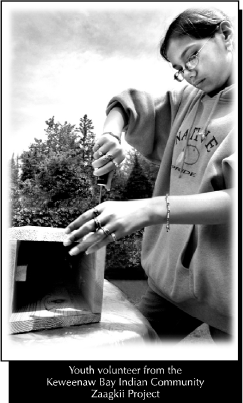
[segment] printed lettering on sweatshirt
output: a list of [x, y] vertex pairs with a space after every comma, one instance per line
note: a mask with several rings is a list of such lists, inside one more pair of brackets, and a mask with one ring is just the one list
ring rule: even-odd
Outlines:
[[[173, 163], [172, 168], [176, 170], [180, 170], [183, 163], [182, 173], [187, 174], [190, 176], [195, 177], [197, 173], [192, 171], [190, 166], [195, 165], [198, 161], [200, 157], [200, 150], [202, 149], [201, 145], [203, 144], [203, 146], [207, 153], [214, 151], [214, 148], [219, 144], [215, 136], [210, 136], [211, 131], [206, 131], [202, 137], [201, 128], [195, 127], [193, 131], [190, 135], [189, 140], [188, 138], [189, 128], [183, 134], [180, 130], [178, 133], [175, 140], [175, 147], [182, 142], [185, 142], [185, 146], [177, 157], [174, 164]], [[187, 165], [188, 167], [184, 169], [184, 165]]]
[[[218, 143], [217, 139], [213, 136], [209, 138], [208, 137], [211, 132], [209, 131], [205, 132], [204, 137], [203, 139], [201, 135], [197, 134], [200, 133], [201, 129], [202, 128], [199, 128], [195, 127], [189, 139], [190, 141], [194, 141], [196, 144], [197, 142], [200, 144], [204, 142], [205, 142], [204, 147], [205, 147], [207, 152], [211, 152], [212, 151], [214, 147], [218, 145]], [[175, 144], [177, 145], [179, 141], [180, 142], [187, 139], [187, 138], [189, 130], [188, 128], [185, 133], [182, 136], [182, 133], [180, 131], [176, 136], [176, 140]], [[197, 145], [193, 146], [196, 147], [196, 146]]]

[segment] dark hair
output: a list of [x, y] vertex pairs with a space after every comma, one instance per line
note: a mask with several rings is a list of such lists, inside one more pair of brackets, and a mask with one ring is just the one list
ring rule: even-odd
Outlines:
[[220, 10], [216, 9], [195, 9], [191, 8], [186, 10], [176, 17], [170, 25], [165, 35], [160, 44], [160, 54], [165, 60], [169, 61], [166, 54], [168, 45], [170, 39], [183, 36], [189, 36], [196, 39], [203, 39], [212, 36], [216, 30], [217, 26], [223, 21], [229, 21], [230, 23], [229, 17]]

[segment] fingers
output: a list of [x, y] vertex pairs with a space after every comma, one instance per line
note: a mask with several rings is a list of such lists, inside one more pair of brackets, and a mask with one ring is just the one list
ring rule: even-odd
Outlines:
[[107, 183], [105, 187], [109, 192], [111, 188], [111, 184], [114, 173], [114, 170], [112, 170], [109, 175], [107, 181]]
[[93, 162], [92, 165], [94, 169], [94, 175], [96, 176], [100, 176], [105, 175], [105, 174], [118, 168], [121, 163], [124, 159], [125, 158], [125, 154], [123, 150], [116, 150], [116, 152], [110, 152], [101, 157]]
[[106, 136], [102, 136], [96, 140], [94, 145], [93, 150], [94, 153], [98, 151], [97, 150], [101, 148], [105, 143], [107, 143], [108, 140]]
[[[77, 255], [82, 252], [86, 252], [86, 254], [94, 253], [95, 252], [102, 247], [107, 245], [111, 242], [115, 242], [117, 239], [116, 235], [110, 231], [107, 227], [101, 227], [98, 231], [94, 232], [91, 232], [82, 238], [79, 243], [75, 244], [75, 246], [68, 252], [72, 256]], [[68, 244], [64, 243], [64, 246], [68, 246], [71, 244]]]
[[67, 234], [67, 236], [64, 242], [64, 246], [67, 246], [74, 242], [76, 242], [80, 240], [90, 232], [94, 232], [98, 229], [95, 224], [95, 220], [96, 218], [98, 221], [97, 216], [102, 212], [95, 208], [90, 210], [89, 210], [83, 214], [71, 223], [68, 226], [65, 230], [65, 234]]
[[66, 228], [66, 232], [67, 236], [63, 243], [64, 246], [74, 246], [69, 252], [70, 255], [76, 255], [87, 250], [87, 254], [92, 253], [97, 250], [111, 242], [116, 241], [118, 234], [115, 233], [114, 225], [112, 223], [108, 224], [107, 218], [102, 217], [102, 213], [104, 208], [107, 203], [104, 203], [86, 212], [79, 217]]
[[84, 225], [84, 224], [96, 216], [95, 215], [93, 208], [92, 210], [88, 210], [88, 211], [84, 213], [75, 220], [68, 225], [65, 230], [65, 234], [69, 234], [73, 233], [72, 236], [73, 237], [74, 237], [74, 233], [73, 232]]
[[76, 244], [69, 252], [70, 255], [72, 256], [77, 255], [82, 252], [83, 252], [92, 247], [94, 247], [95, 244], [98, 243], [104, 239], [104, 234], [102, 230], [97, 231], [99, 232], [92, 233], [92, 232], [82, 239], [82, 242]]
[[94, 253], [100, 249], [101, 248], [108, 245], [110, 242], [111, 241], [107, 239], [109, 238], [102, 238], [104, 239], [99, 242], [97, 242], [88, 248], [85, 253], [88, 255], [89, 254]]
[[[110, 136], [111, 135], [103, 135], [97, 139], [93, 148], [93, 152], [96, 153], [97, 153], [98, 150], [100, 150], [104, 153], [106, 153], [109, 149], [117, 147], [120, 144], [118, 139], [115, 138]], [[98, 156], [97, 158], [99, 158]]]
[[63, 243], [65, 247], [70, 245], [75, 242], [82, 242], [86, 243], [91, 241], [92, 242], [94, 238], [87, 239], [88, 235], [99, 232], [98, 231], [102, 226], [100, 215], [102, 211], [100, 204], [99, 206], [89, 210], [83, 214], [71, 223], [68, 226], [65, 230], [66, 237]]
[[94, 159], [98, 159], [103, 155], [116, 149], [117, 148], [121, 148], [121, 147], [118, 141], [114, 138], [110, 136], [108, 139], [106, 136], [101, 136], [96, 142], [93, 148], [94, 155]]
[[98, 139], [93, 149], [94, 153], [94, 160], [92, 164], [94, 170], [94, 176], [101, 176], [119, 167], [119, 166], [125, 157], [125, 153], [123, 149], [115, 138], [108, 136], [108, 137], [104, 135]]
[[112, 161], [101, 167], [99, 168], [94, 168], [94, 173], [93, 171], [94, 176], [99, 177], [104, 175], [112, 171], [116, 171], [114, 170], [119, 167], [119, 163], [116, 162], [116, 161]]
[[95, 158], [92, 164], [93, 168], [95, 169], [100, 168], [106, 165], [112, 167], [112, 169], [114, 169], [124, 160], [125, 156], [125, 154], [123, 150], [121, 149], [115, 149], [105, 153], [102, 152], [102, 154], [100, 153], [99, 157]]

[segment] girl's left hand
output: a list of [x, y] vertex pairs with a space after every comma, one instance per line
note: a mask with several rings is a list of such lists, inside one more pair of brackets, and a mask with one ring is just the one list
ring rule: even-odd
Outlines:
[[143, 228], [149, 224], [149, 199], [143, 199], [139, 200], [123, 202], [107, 201], [87, 211], [66, 227], [67, 239], [63, 242], [64, 246], [69, 246], [73, 244], [73, 242], [79, 242], [69, 251], [70, 255], [76, 255], [82, 252], [86, 251], [87, 254], [92, 253], [105, 246], [109, 243], [117, 240], [138, 230]]

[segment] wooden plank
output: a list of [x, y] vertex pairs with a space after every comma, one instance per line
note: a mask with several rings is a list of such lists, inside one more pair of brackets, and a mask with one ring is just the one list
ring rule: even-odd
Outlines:
[[87, 303], [82, 296], [77, 288], [73, 285], [69, 285], [65, 287], [59, 286], [54, 289], [46, 295], [39, 299], [33, 299], [33, 294], [32, 290], [28, 290], [28, 284], [18, 284], [22, 286], [21, 294], [24, 296], [22, 305], [20, 300], [17, 307], [10, 317], [10, 333], [12, 334], [59, 327], [68, 327], [74, 325], [78, 325], [86, 323], [94, 323], [100, 321], [100, 315], [91, 312]]
[[103, 247], [95, 253], [88, 255], [84, 253], [77, 256], [74, 262], [74, 266], [77, 271], [77, 282], [79, 286], [81, 292], [85, 299], [88, 303], [92, 313], [101, 313], [102, 308], [103, 290], [104, 273], [105, 263], [106, 249], [107, 248]]
[[66, 236], [64, 232], [66, 232], [64, 228], [47, 227], [29, 226], [24, 226], [20, 227], [15, 227], [9, 228], [9, 239], [12, 240], [38, 241], [53, 242], [63, 242]]
[[10, 334], [15, 334], [28, 332], [48, 329], [61, 328], [80, 325], [99, 322], [101, 318], [101, 314], [95, 314], [91, 313], [83, 315], [75, 316], [66, 316], [68, 317], [60, 316], [55, 316], [53, 315], [49, 317], [40, 317], [36, 315], [36, 310], [33, 314], [30, 310], [29, 314], [26, 312], [21, 315], [16, 316], [16, 314], [12, 314], [10, 320]]
[[104, 280], [104, 295], [102, 315], [102, 319], [100, 323], [93, 323], [92, 325], [80, 326], [72, 326], [67, 329], [63, 328], [52, 329], [35, 332], [16, 334], [9, 336], [9, 340], [18, 348], [18, 358], [25, 360], [27, 355], [32, 351], [34, 356], [30, 359], [48, 359], [70, 359], [70, 353], [73, 360], [84, 360], [84, 355], [91, 355], [85, 351], [89, 351], [95, 358], [97, 348], [111, 348], [115, 352], [117, 348], [134, 345], [134, 343], [141, 343], [141, 347], [150, 340], [153, 341], [159, 340], [156, 334], [147, 321], [131, 302], [129, 302], [120, 290], [106, 280]]
[[10, 255], [9, 264], [9, 288], [10, 286], [9, 295], [9, 309], [11, 313], [13, 308], [14, 291], [15, 279], [17, 263], [18, 253], [20, 242], [16, 240], [14, 240], [9, 242], [10, 247], [9, 251]]

